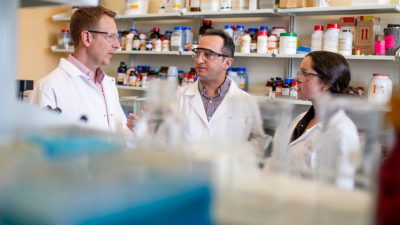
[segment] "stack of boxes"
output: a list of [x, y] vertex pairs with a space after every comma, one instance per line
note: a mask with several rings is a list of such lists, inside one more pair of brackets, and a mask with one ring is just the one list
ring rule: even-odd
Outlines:
[[[331, 6], [341, 6], [360, 5], [367, 5], [388, 4], [399, 4], [400, 0], [325, 0], [325, 1], [324, 5]], [[277, 0], [277, 2], [280, 8], [292, 8], [311, 7], [315, 7], [319, 5], [315, 5], [317, 1], [311, 0]]]

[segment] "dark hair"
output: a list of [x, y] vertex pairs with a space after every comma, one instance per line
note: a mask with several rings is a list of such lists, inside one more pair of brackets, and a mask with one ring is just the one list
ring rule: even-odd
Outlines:
[[332, 93], [344, 93], [349, 86], [351, 75], [350, 68], [348, 63], [346, 59], [340, 54], [335, 53], [326, 51], [315, 51], [305, 55], [311, 57], [311, 67], [317, 72], [318, 76], [323, 82], [329, 86], [329, 91]]
[[206, 33], [202, 35], [203, 37], [206, 36], [218, 36], [222, 38], [224, 43], [223, 42], [223, 46], [221, 50], [222, 54], [228, 55], [228, 56], [232, 58], [234, 57], [235, 47], [233, 39], [221, 29], [210, 29], [206, 31]]
[[103, 15], [110, 16], [108, 17], [115, 18], [116, 14], [116, 13], [112, 11], [101, 6], [96, 6], [98, 7], [82, 7], [76, 10], [73, 14], [71, 18], [70, 25], [70, 29], [73, 42], [75, 46], [79, 45], [81, 32], [86, 29], [94, 29], [98, 24], [98, 23]]

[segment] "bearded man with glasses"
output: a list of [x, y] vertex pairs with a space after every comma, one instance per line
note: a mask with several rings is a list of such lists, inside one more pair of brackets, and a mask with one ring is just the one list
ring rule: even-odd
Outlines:
[[74, 52], [66, 59], [61, 59], [58, 67], [45, 77], [39, 81], [29, 98], [30, 102], [37, 105], [42, 108], [58, 109], [61, 115], [78, 120], [85, 120], [89, 126], [103, 130], [116, 131], [128, 130], [126, 126], [126, 119], [119, 101], [118, 91], [115, 85], [115, 79], [106, 75], [101, 66], [109, 64], [115, 50], [119, 48], [118, 33], [115, 18], [116, 13], [100, 6], [96, 7], [87, 7], [78, 9], [71, 17], [70, 28], [74, 46]]
[[261, 154], [266, 142], [266, 136], [263, 130], [260, 110], [256, 102], [252, 96], [238, 88], [236, 84], [226, 77], [227, 69], [233, 64], [235, 48], [232, 38], [226, 34], [223, 30], [209, 30], [200, 40], [198, 48], [193, 49], [193, 55], [195, 68], [199, 78], [196, 82], [181, 89], [178, 95], [178, 103], [186, 123], [185, 134], [185, 138], [189, 143], [201, 140], [208, 140], [213, 139], [226, 141], [231, 143], [246, 142], [250, 142], [253, 146], [256, 153]]

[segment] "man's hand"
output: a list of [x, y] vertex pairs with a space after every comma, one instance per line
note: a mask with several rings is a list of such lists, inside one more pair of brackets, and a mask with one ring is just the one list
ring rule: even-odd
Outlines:
[[127, 126], [132, 132], [134, 128], [136, 124], [136, 123], [139, 119], [140, 118], [136, 115], [132, 113], [129, 113], [127, 120]]

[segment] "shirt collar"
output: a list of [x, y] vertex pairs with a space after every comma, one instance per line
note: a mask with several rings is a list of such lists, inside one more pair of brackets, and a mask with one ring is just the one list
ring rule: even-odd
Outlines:
[[71, 54], [70, 54], [67, 60], [75, 66], [85, 75], [91, 80], [96, 83], [101, 83], [103, 80], [105, 76], [105, 74], [103, 70], [100, 67], [95, 70], [97, 71], [92, 71], [83, 64]]
[[[231, 82], [231, 80], [225, 77], [225, 79], [222, 85], [218, 88], [217, 93], [217, 95], [213, 97], [223, 97], [228, 93]], [[205, 87], [202, 83], [203, 82], [199, 81], [199, 91], [202, 97], [210, 98], [207, 93]]]

